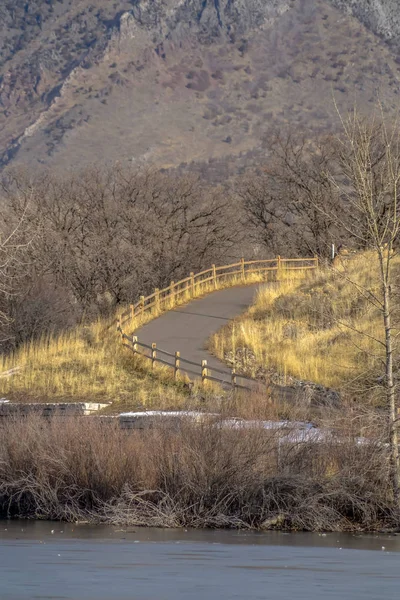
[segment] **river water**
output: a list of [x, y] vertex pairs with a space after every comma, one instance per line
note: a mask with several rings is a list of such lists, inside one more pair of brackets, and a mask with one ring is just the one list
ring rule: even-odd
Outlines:
[[0, 526], [0, 600], [50, 599], [89, 600], [292, 600], [397, 600], [400, 596], [400, 536], [388, 535], [298, 534], [168, 530], [71, 525], [47, 522], [2, 522]]

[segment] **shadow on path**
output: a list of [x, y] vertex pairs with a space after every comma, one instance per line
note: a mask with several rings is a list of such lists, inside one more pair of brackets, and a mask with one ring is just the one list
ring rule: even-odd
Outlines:
[[200, 365], [202, 360], [206, 359], [209, 366], [221, 369], [227, 369], [226, 365], [210, 354], [207, 350], [207, 341], [222, 325], [221, 321], [227, 322], [244, 312], [252, 303], [259, 287], [266, 284], [254, 284], [248, 286], [236, 287], [214, 292], [204, 297], [191, 301], [185, 306], [181, 306], [162, 315], [135, 331], [140, 342], [148, 344], [156, 343], [159, 349], [172, 353], [179, 351], [182, 357]]

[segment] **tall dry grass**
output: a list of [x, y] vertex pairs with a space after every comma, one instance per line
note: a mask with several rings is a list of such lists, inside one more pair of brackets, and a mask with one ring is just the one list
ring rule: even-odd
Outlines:
[[[14, 354], [0, 356], [0, 373], [19, 367], [19, 373], [11, 377], [0, 378], [0, 394], [12, 399], [27, 400], [113, 402], [113, 410], [135, 409], [139, 407], [164, 409], [184, 406], [188, 398], [188, 390], [182, 381], [177, 383], [173, 381], [171, 369], [158, 367], [152, 374], [146, 361], [134, 360], [131, 353], [122, 347], [120, 338], [116, 332], [116, 319], [115, 326], [104, 320], [54, 336], [49, 336], [21, 346]], [[141, 326], [168, 310], [191, 300], [190, 292], [186, 290], [183, 294], [168, 298], [162, 305], [140, 315], [124, 324], [124, 332], [132, 334]], [[199, 297], [220, 289], [244, 284], [241, 278], [237, 273], [221, 281], [216, 286], [211, 282], [196, 284], [194, 298]], [[246, 285], [276, 277], [275, 273], [246, 274]], [[285, 277], [285, 272], [283, 268], [280, 276]]]
[[[120, 429], [117, 420], [105, 421], [93, 418], [56, 418], [48, 420], [36, 416], [23, 419], [7, 419], [0, 424], [0, 516], [76, 521], [85, 520], [117, 524], [174, 527], [226, 527], [262, 529], [279, 528], [298, 530], [356, 530], [392, 527], [400, 524], [399, 515], [394, 512], [388, 483], [387, 450], [377, 432], [380, 428], [364, 414], [353, 420], [350, 412], [331, 437], [326, 437], [324, 444], [284, 442], [291, 430], [282, 427], [270, 432], [255, 424], [252, 428], [225, 428], [219, 419], [206, 419], [198, 425], [183, 422], [177, 430], [164, 426], [144, 431]], [[354, 438], [361, 430], [370, 437], [370, 443], [358, 446]]]
[[0, 394], [12, 399], [50, 401], [59, 401], [112, 402], [115, 410], [131, 409], [137, 407], [147, 407], [168, 408], [180, 405], [186, 401], [188, 393], [183, 384], [172, 382], [171, 373], [159, 368], [156, 373], [151, 373], [143, 362], [137, 360], [122, 346], [120, 338], [114, 330], [105, 333], [103, 323], [99, 322], [86, 327], [81, 327], [57, 336], [51, 336], [22, 346], [13, 355], [0, 357], [0, 372], [16, 367], [20, 368], [19, 372], [11, 377], [0, 378]]
[[[305, 281], [290, 278], [277, 285], [264, 286], [259, 291], [254, 304], [246, 313], [219, 331], [210, 341], [210, 349], [220, 358], [234, 360], [239, 353], [241, 362], [238, 366], [252, 375], [262, 370], [267, 374], [278, 373], [284, 381], [293, 377], [300, 380], [311, 381], [330, 387], [352, 390], [354, 394], [369, 387], [373, 390], [374, 377], [382, 357], [382, 348], [373, 338], [382, 340], [384, 335], [380, 313], [366, 298], [366, 290], [379, 295], [379, 279], [376, 263], [369, 252], [351, 257], [336, 269], [322, 269]], [[396, 262], [395, 267], [400, 268], [400, 257]], [[246, 356], [251, 358], [246, 365]]]

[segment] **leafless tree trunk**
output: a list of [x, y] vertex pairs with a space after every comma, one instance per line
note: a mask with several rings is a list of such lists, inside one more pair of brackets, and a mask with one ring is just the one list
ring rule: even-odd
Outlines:
[[379, 255], [381, 277], [383, 293], [383, 314], [385, 333], [385, 345], [386, 387], [387, 403], [389, 411], [390, 441], [392, 478], [394, 498], [397, 504], [400, 505], [400, 479], [398, 437], [398, 433], [397, 429], [398, 419], [396, 401], [396, 392], [393, 371], [393, 329], [391, 313], [391, 304], [392, 302], [391, 295], [390, 272], [389, 263], [385, 261], [382, 251]]
[[[346, 120], [340, 115], [344, 134], [338, 139], [337, 154], [340, 171], [340, 176], [331, 174], [331, 180], [335, 186], [338, 194], [345, 198], [346, 203], [350, 209], [345, 219], [336, 215], [337, 224], [347, 231], [357, 241], [359, 246], [370, 248], [374, 251], [379, 273], [379, 293], [374, 293], [369, 289], [362, 292], [381, 314], [382, 338], [374, 340], [383, 349], [382, 362], [384, 369], [384, 389], [388, 418], [392, 488], [395, 502], [400, 508], [400, 473], [398, 439], [397, 391], [394, 374], [394, 354], [397, 349], [398, 329], [393, 321], [394, 310], [393, 297], [393, 261], [399, 246], [400, 215], [399, 209], [400, 159], [400, 124], [396, 121], [389, 124], [385, 122], [382, 106], [375, 115], [367, 120], [362, 118], [355, 110]], [[330, 208], [326, 206], [325, 213], [330, 214]]]
[[24, 224], [23, 215], [19, 222], [14, 226], [8, 229], [2, 221], [0, 224], [0, 347], [6, 340], [8, 336], [7, 328], [11, 321], [11, 317], [7, 308], [7, 299], [11, 296], [16, 293], [17, 280], [23, 268], [23, 254], [26, 250], [28, 244], [24, 238], [23, 228]]
[[[268, 164], [262, 171], [247, 177], [237, 184], [237, 188], [250, 228], [264, 245], [275, 254], [288, 254], [330, 256], [332, 241], [340, 239], [346, 232], [338, 231], [335, 213], [342, 213], [344, 209], [339, 196], [334, 193], [334, 186], [328, 174], [333, 167], [334, 153], [330, 137], [325, 136], [311, 140], [300, 132], [289, 131], [277, 133], [268, 140]], [[329, 202], [330, 212], [323, 210]]]

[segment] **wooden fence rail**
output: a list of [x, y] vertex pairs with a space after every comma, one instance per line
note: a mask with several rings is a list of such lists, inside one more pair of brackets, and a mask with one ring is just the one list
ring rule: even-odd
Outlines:
[[117, 328], [120, 332], [125, 323], [153, 310], [160, 311], [167, 309], [169, 305], [175, 305], [200, 295], [208, 288], [217, 289], [218, 285], [227, 283], [231, 280], [240, 284], [245, 284], [249, 277], [259, 274], [264, 276], [275, 272], [279, 279], [279, 274], [287, 271], [308, 270], [314, 270], [318, 268], [318, 257], [288, 259], [279, 257], [274, 259], [245, 261], [243, 257], [241, 261], [228, 265], [219, 266], [213, 265], [208, 269], [195, 274], [191, 272], [190, 276], [177, 282], [171, 282], [169, 286], [163, 289], [157, 289], [147, 297], [141, 296], [139, 300], [118, 316]]
[[[123, 345], [131, 350], [135, 354], [144, 357], [150, 361], [153, 369], [157, 363], [169, 367], [173, 370], [175, 380], [180, 375], [193, 375], [202, 381], [203, 385], [208, 381], [214, 381], [226, 387], [230, 387], [234, 389], [245, 389], [250, 390], [261, 385], [261, 381], [250, 377], [236, 373], [235, 369], [222, 369], [208, 365], [207, 360], [203, 360], [198, 363], [184, 358], [178, 351], [174, 353], [169, 352], [159, 349], [154, 342], [151, 345], [140, 342], [136, 336], [129, 336], [123, 333], [122, 335]], [[160, 354], [168, 358], [161, 358]]]
[[184, 358], [179, 351], [172, 353], [159, 349], [155, 342], [150, 345], [140, 342], [135, 335], [127, 336], [123, 330], [123, 325], [154, 308], [158, 311], [168, 309], [168, 303], [173, 306], [200, 295], [209, 289], [205, 284], [211, 284], [211, 289], [217, 289], [219, 282], [228, 283], [231, 278], [232, 283], [245, 284], [250, 275], [259, 274], [276, 273], [279, 280], [279, 274], [287, 271], [308, 270], [314, 270], [318, 268], [318, 257], [287, 259], [278, 256], [277, 259], [244, 261], [243, 257], [239, 263], [217, 267], [213, 264], [210, 269], [204, 270], [196, 274], [192, 273], [186, 278], [178, 282], [171, 282], [170, 286], [161, 290], [156, 289], [154, 293], [146, 297], [141, 296], [138, 302], [134, 304], [119, 316], [117, 323], [117, 330], [121, 335], [122, 343], [134, 353], [151, 360], [152, 368], [158, 363], [173, 369], [175, 379], [181, 373], [193, 375], [202, 380], [204, 385], [208, 381], [218, 382], [223, 385], [241, 389], [254, 389], [256, 385], [260, 386], [260, 381], [237, 373], [235, 369], [225, 370], [209, 366], [206, 360], [197, 363]]

